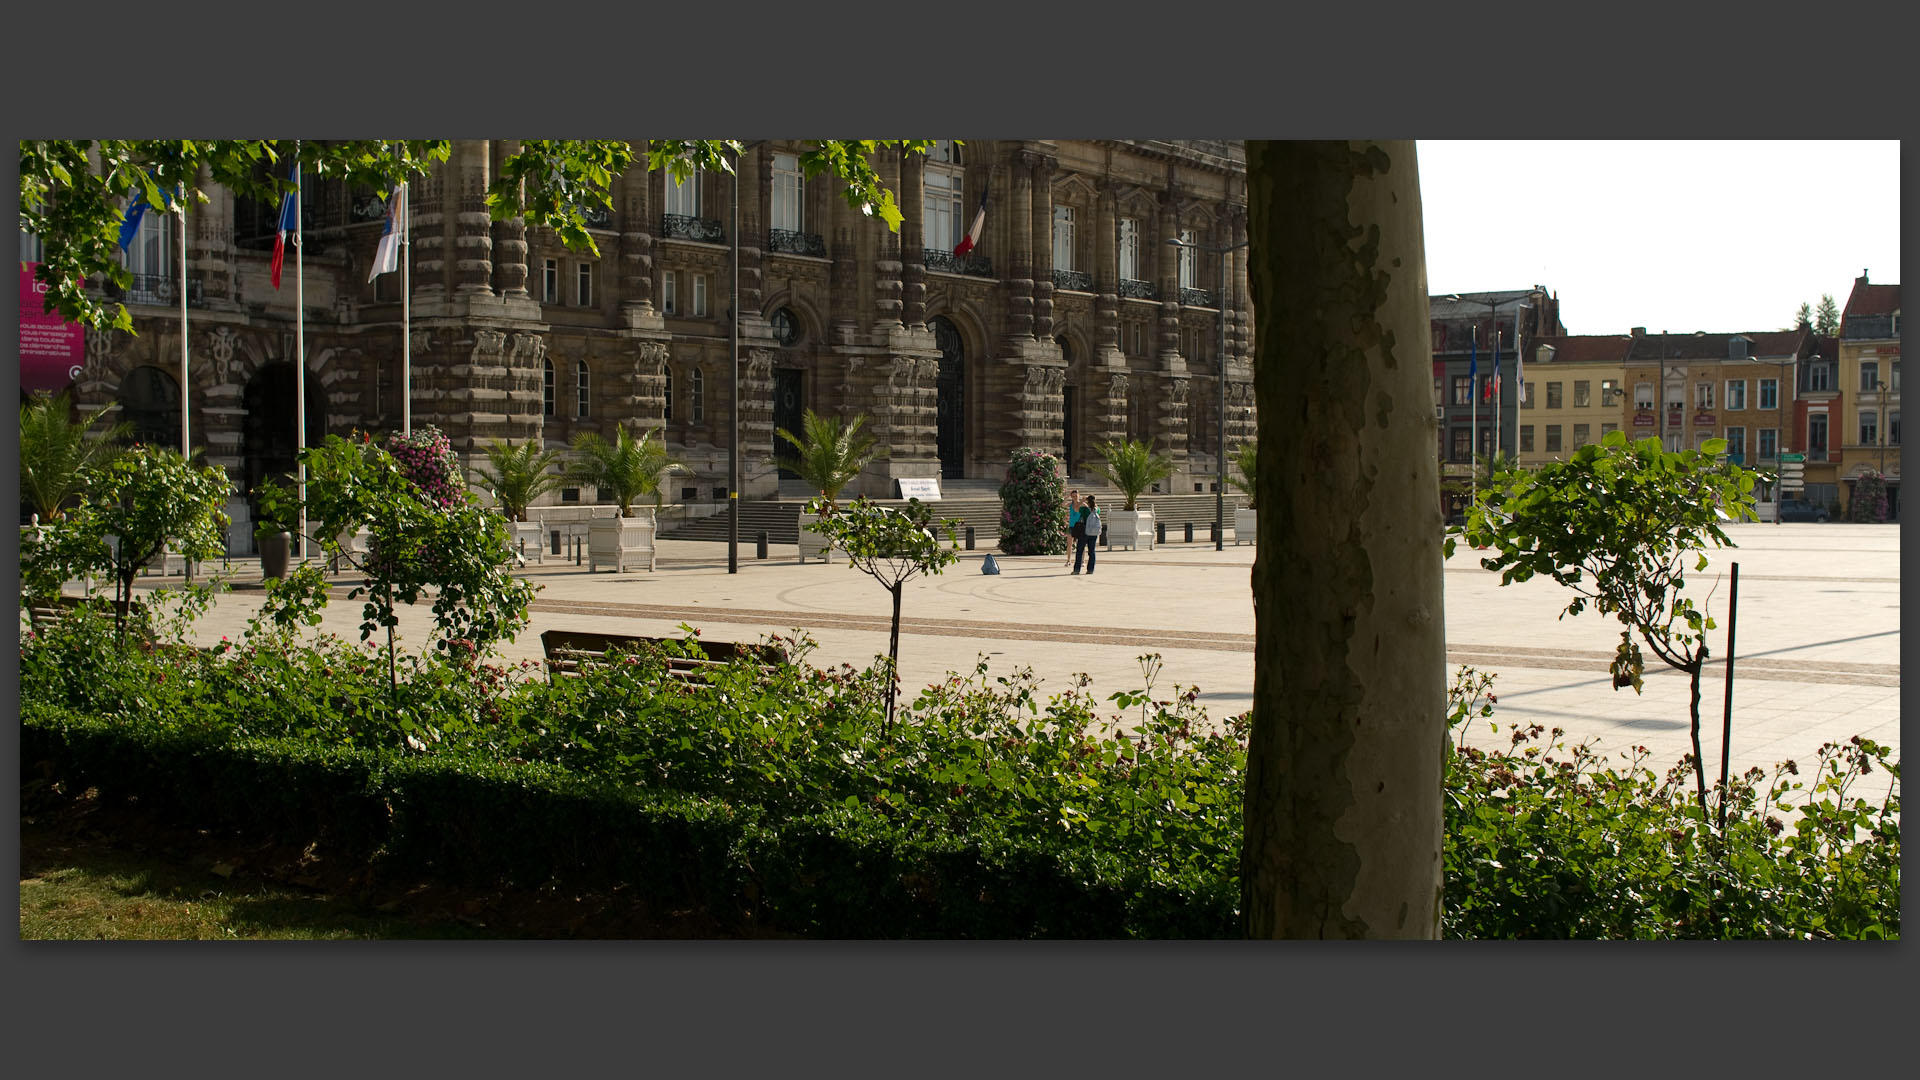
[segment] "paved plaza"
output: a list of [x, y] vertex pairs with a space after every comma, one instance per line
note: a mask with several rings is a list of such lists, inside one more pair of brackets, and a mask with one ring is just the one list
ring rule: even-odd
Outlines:
[[[1154, 651], [1165, 657], [1155, 696], [1165, 696], [1174, 684], [1198, 686], [1208, 713], [1221, 718], [1251, 706], [1254, 618], [1248, 584], [1255, 547], [1173, 543], [1154, 550], [1102, 552], [1095, 575], [1072, 576], [1059, 557], [998, 557], [1000, 576], [980, 573], [985, 550], [973, 551], [939, 577], [911, 581], [905, 590], [900, 658], [906, 693], [987, 658], [995, 675], [1028, 665], [1042, 678], [1042, 693], [1065, 690], [1083, 672], [1098, 698], [1143, 686], [1138, 656]], [[1691, 592], [1717, 623], [1701, 704], [1707, 758], [1719, 761], [1731, 564], [1740, 564], [1732, 759], [1736, 769], [1810, 757], [1821, 743], [1860, 734], [1899, 747], [1899, 526], [1745, 524], [1729, 528], [1739, 547], [1710, 553], [1710, 569], [1689, 578]], [[540, 657], [539, 632], [556, 628], [668, 637], [689, 623], [710, 639], [747, 641], [804, 627], [819, 643], [814, 663], [864, 665], [886, 651], [891, 598], [885, 588], [841, 561], [798, 564], [794, 546], [774, 545], [764, 561], [743, 541], [737, 574], [728, 574], [725, 543], [665, 540], [654, 571], [598, 572], [553, 556], [521, 572], [540, 587], [530, 629], [503, 650], [510, 659]], [[1446, 566], [1446, 621], [1449, 661], [1497, 673], [1496, 736], [1478, 721], [1474, 743], [1504, 742], [1509, 726], [1537, 722], [1613, 752], [1644, 744], [1658, 763], [1670, 764], [1689, 748], [1686, 677], [1650, 665], [1643, 693], [1612, 689], [1607, 667], [1619, 635], [1618, 623], [1594, 613], [1558, 618], [1572, 593], [1546, 578], [1504, 587], [1463, 544]], [[197, 627], [203, 643], [240, 635], [260, 602], [258, 562], [236, 561], [229, 567], [237, 585]], [[354, 640], [361, 605], [344, 601], [344, 574], [323, 626]], [[403, 643], [424, 640], [429, 612], [426, 604], [402, 616]]]

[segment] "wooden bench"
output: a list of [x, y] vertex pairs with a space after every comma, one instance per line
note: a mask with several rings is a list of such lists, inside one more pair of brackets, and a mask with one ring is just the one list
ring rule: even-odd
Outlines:
[[[547, 630], [540, 635], [550, 678], [579, 673], [582, 664], [606, 660], [610, 653], [643, 651], [646, 647], [663, 646], [674, 639], [565, 630]], [[695, 641], [704, 657], [669, 655], [666, 659], [668, 676], [685, 682], [702, 682], [712, 669], [725, 666], [736, 658], [751, 659], [763, 664], [778, 663], [782, 658], [780, 649], [770, 645], [751, 645], [699, 639]]]

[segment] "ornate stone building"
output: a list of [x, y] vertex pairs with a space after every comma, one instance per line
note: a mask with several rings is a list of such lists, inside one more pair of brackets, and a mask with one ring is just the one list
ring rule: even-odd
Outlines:
[[[1149, 440], [1178, 463], [1169, 491], [1198, 491], [1212, 475], [1219, 424], [1234, 446], [1254, 435], [1245, 250], [1228, 255], [1224, 282], [1215, 255], [1173, 246], [1174, 239], [1214, 249], [1245, 240], [1245, 163], [1241, 144], [1223, 141], [972, 141], [875, 163], [906, 216], [898, 234], [849, 208], [830, 178], [804, 179], [798, 168], [799, 142], [766, 140], [742, 155], [739, 180], [740, 462], [743, 498], [776, 493], [775, 427], [798, 428], [802, 410], [866, 416], [888, 451], [856, 488], [890, 497], [896, 476], [996, 481], [1017, 446], [1057, 449], [1080, 476], [1102, 440], [1124, 436]], [[566, 250], [549, 231], [489, 221], [484, 192], [512, 142], [457, 141], [448, 162], [411, 188], [412, 422], [440, 426], [470, 463], [491, 439], [534, 439], [563, 450], [584, 431], [611, 435], [617, 424], [664, 430], [670, 449], [694, 470], [671, 495], [682, 501], [724, 499], [728, 471], [731, 178], [707, 173], [676, 185], [640, 160], [614, 183], [614, 210], [589, 221], [600, 255]], [[187, 217], [191, 438], [244, 489], [292, 466], [295, 256], [278, 291], [267, 280], [277, 210], [208, 186], [213, 200]], [[307, 439], [401, 425], [401, 274], [367, 277], [382, 218], [377, 193], [310, 181], [303, 206]], [[92, 334], [77, 387], [83, 403], [119, 400], [151, 440], [178, 442], [179, 317], [173, 259], [153, 258], [128, 297], [140, 334]], [[968, 256], [953, 254], [985, 196], [985, 232]], [[1226, 304], [1226, 416], [1219, 411], [1219, 305]], [[148, 215], [148, 231], [176, 227], [165, 215]]]

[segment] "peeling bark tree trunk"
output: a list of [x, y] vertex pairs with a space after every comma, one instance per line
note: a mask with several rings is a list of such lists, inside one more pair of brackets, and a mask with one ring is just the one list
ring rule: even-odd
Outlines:
[[1439, 936], [1442, 874], [1441, 788], [1446, 685], [1441, 543], [1422, 218], [1413, 143], [1249, 143], [1250, 286], [1257, 322], [1258, 544], [1252, 582], [1256, 617], [1256, 667], [1242, 874], [1244, 927], [1249, 936], [1292, 938], [1433, 938]]

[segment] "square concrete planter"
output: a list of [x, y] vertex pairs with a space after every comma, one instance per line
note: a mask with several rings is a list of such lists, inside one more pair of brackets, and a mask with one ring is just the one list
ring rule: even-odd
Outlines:
[[1153, 550], [1155, 546], [1155, 521], [1153, 512], [1149, 510], [1103, 510], [1101, 514], [1108, 537], [1108, 549], [1140, 549]]
[[622, 571], [629, 565], [645, 565], [649, 571], [655, 570], [655, 536], [657, 527], [654, 508], [636, 508], [634, 517], [592, 518], [589, 527], [589, 571], [597, 571], [603, 566], [611, 566], [616, 572]]
[[1249, 543], [1257, 545], [1257, 521], [1256, 512], [1253, 508], [1240, 507], [1235, 509], [1234, 514], [1235, 542], [1237, 546], [1242, 543]]
[[799, 562], [803, 563], [812, 558], [817, 558], [831, 564], [833, 548], [826, 537], [808, 529], [808, 525], [820, 520], [819, 515], [802, 513], [798, 517], [798, 536]]

